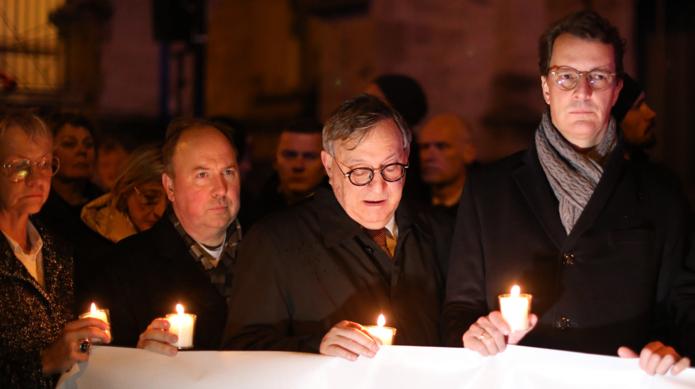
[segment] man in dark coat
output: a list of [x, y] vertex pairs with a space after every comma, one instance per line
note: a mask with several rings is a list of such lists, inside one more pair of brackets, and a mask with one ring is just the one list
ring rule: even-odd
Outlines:
[[440, 343], [440, 314], [443, 295], [443, 266], [438, 260], [446, 255], [448, 244], [440, 239], [450, 235], [434, 230], [444, 228], [400, 205], [411, 135], [399, 114], [376, 97], [363, 95], [344, 103], [328, 121], [323, 130], [323, 149], [321, 156], [332, 190], [320, 188], [313, 197], [295, 207], [257, 223], [240, 246], [238, 270], [244, 277], [234, 282], [224, 348], [316, 352], [354, 360], [359, 356], [374, 356], [379, 344], [361, 325], [376, 324], [378, 314], [384, 314], [389, 325], [397, 328], [395, 344], [436, 346]]
[[[593, 11], [571, 15], [551, 28], [541, 40], [541, 78], [544, 98], [548, 106], [530, 149], [474, 171], [468, 176], [459, 212], [451, 254], [444, 313], [448, 345], [470, 348], [488, 356], [503, 351], [507, 343], [633, 357], [641, 350], [640, 366], [650, 374], [678, 373], [690, 364], [680, 353], [693, 354], [692, 334], [695, 328], [687, 297], [675, 293], [674, 282], [684, 274], [683, 265], [686, 247], [686, 205], [676, 182], [650, 163], [626, 160], [610, 111], [620, 91], [622, 68], [622, 42], [615, 28]], [[514, 283], [533, 295], [533, 314], [529, 318], [530, 329], [513, 331], [497, 309], [497, 295], [508, 291]]]
[[239, 208], [239, 179], [236, 152], [230, 138], [223, 128], [202, 120], [177, 120], [169, 126], [163, 148], [163, 160], [166, 168], [161, 181], [172, 205], [165, 216], [149, 230], [125, 239], [117, 244], [109, 262], [110, 289], [101, 292], [106, 306], [111, 309], [114, 344], [143, 348], [169, 355], [176, 354], [176, 335], [168, 331], [170, 323], [161, 317], [175, 311], [176, 304], [181, 303], [186, 311], [197, 315], [193, 348], [200, 350], [214, 350], [219, 348], [227, 313], [227, 299], [230, 293], [237, 245], [241, 238], [241, 228], [236, 219]]

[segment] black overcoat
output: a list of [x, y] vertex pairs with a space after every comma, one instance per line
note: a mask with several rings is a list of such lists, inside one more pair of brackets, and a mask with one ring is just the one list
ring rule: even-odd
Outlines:
[[661, 340], [689, 350], [693, 345], [681, 344], [688, 331], [693, 332], [692, 313], [692, 297], [675, 299], [673, 291], [674, 279], [682, 274], [686, 247], [686, 203], [675, 182], [664, 171], [649, 163], [626, 160], [619, 145], [609, 156], [601, 179], [593, 195], [568, 237], [560, 221], [557, 200], [540, 165], [536, 149], [532, 146], [529, 150], [469, 172], [460, 207], [451, 250], [445, 309], [446, 343], [452, 346], [462, 346], [461, 336], [477, 318], [499, 308], [497, 296], [516, 284], [533, 296], [533, 312], [539, 316], [539, 325], [522, 340], [522, 345], [615, 355], [619, 346], [624, 345], [640, 350], [650, 340]]
[[245, 237], [240, 247], [236, 278], [230, 302], [228, 327], [225, 333], [225, 349], [256, 349], [318, 352], [320, 341], [329, 329], [342, 320], [374, 325], [380, 312], [385, 314], [389, 325], [397, 328], [396, 344], [433, 346], [441, 344], [440, 318], [444, 289], [443, 265], [440, 259], [447, 257], [449, 233], [445, 232], [448, 226], [435, 224], [423, 214], [415, 214], [402, 207], [395, 212], [399, 233], [394, 260], [378, 247], [362, 228], [345, 213], [330, 189], [319, 188], [313, 198], [282, 213], [274, 215], [257, 223]]
[[194, 350], [218, 350], [225, 323], [227, 310], [226, 299], [211, 282], [202, 265], [195, 261], [183, 239], [165, 215], [151, 229], [124, 239], [114, 246], [113, 252], [108, 257], [103, 273], [107, 278], [102, 286], [91, 286], [95, 298], [111, 311], [113, 345], [135, 347], [139, 336], [154, 319], [175, 311], [175, 304], [182, 303], [186, 311], [197, 315], [194, 339]]

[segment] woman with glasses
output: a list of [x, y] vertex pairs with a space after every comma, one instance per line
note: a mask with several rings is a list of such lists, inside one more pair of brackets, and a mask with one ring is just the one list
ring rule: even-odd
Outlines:
[[0, 119], [0, 257], [0, 348], [0, 387], [54, 387], [58, 375], [72, 367], [75, 362], [88, 360], [89, 340], [109, 342], [110, 338], [105, 331], [109, 325], [96, 319], [83, 319], [72, 321], [72, 258], [67, 249], [38, 223], [33, 222], [30, 216], [38, 212], [47, 200], [51, 182], [59, 167], [59, 160], [53, 156], [52, 137], [50, 132], [39, 118], [30, 114], [8, 114]]
[[125, 170], [117, 180], [112, 191], [88, 203], [82, 210], [81, 217], [84, 223], [97, 233], [115, 243], [126, 237], [151, 228], [162, 216], [166, 207], [166, 197], [161, 184], [161, 175], [164, 168], [160, 151], [158, 147], [148, 146], [135, 151], [126, 164]]

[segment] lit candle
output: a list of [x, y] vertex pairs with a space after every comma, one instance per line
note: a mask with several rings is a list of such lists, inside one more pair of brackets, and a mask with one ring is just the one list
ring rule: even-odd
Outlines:
[[380, 340], [382, 345], [393, 345], [393, 339], [396, 333], [396, 328], [385, 326], [385, 318], [383, 314], [380, 314], [378, 318], [376, 326], [366, 326], [364, 327], [368, 332], [373, 337]]
[[499, 297], [500, 310], [503, 317], [510, 327], [512, 332], [516, 331], [525, 330], [529, 328], [529, 322], [528, 318], [530, 311], [532, 296], [531, 294], [521, 294], [519, 285], [514, 285], [509, 294], [500, 294]]
[[193, 336], [196, 319], [196, 315], [184, 313], [184, 307], [180, 304], [176, 304], [176, 313], [167, 314], [166, 319], [170, 324], [169, 332], [178, 335], [178, 341], [173, 345], [181, 349], [193, 348]]
[[[90, 306], [90, 310], [87, 312], [80, 315], [79, 316], [80, 319], [89, 318], [93, 318], [98, 319], [110, 325], [109, 314], [109, 309], [104, 309], [98, 308], [93, 301]], [[107, 329], [106, 332], [110, 335], [110, 330]]]

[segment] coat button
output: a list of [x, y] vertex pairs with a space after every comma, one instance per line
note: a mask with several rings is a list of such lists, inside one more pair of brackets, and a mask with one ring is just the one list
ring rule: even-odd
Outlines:
[[567, 317], [565, 316], [561, 316], [555, 321], [554, 326], [556, 329], [565, 330], [571, 328], [572, 324], [571, 320]]
[[570, 252], [571, 253], [564, 253], [562, 256], [562, 264], [565, 265], [574, 265], [575, 263], [575, 256], [574, 254]]

